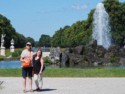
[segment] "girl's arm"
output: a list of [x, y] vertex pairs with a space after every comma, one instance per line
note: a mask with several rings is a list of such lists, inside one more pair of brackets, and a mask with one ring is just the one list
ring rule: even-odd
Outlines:
[[42, 74], [42, 72], [44, 62], [42, 57], [40, 61], [41, 63], [41, 68], [39, 74]]

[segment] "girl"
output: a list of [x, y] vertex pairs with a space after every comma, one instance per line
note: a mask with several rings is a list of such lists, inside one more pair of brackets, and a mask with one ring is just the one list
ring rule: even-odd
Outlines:
[[40, 91], [38, 90], [42, 89], [43, 82], [42, 81], [43, 76], [43, 72], [45, 68], [44, 63], [42, 56], [42, 50], [40, 49], [39, 48], [37, 52], [35, 56], [34, 54], [33, 61], [33, 66], [34, 74], [34, 78], [36, 86], [36, 91]]

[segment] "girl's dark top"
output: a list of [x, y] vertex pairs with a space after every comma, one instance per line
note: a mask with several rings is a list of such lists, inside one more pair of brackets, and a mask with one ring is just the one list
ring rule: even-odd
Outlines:
[[40, 58], [36, 60], [35, 61], [35, 56], [33, 59], [33, 65], [34, 73], [37, 74], [40, 72], [41, 66]]
[[[33, 65], [34, 73], [37, 74], [40, 72], [41, 66], [40, 58], [36, 60], [35, 61], [35, 56], [33, 59]], [[42, 71], [44, 71], [45, 67], [43, 64], [43, 68]]]

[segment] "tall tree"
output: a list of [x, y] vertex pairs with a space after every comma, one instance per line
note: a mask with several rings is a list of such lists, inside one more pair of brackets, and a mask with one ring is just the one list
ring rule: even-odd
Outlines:
[[42, 34], [39, 40], [39, 46], [51, 47], [49, 46], [51, 46], [51, 42], [49, 41], [51, 41], [51, 37], [48, 35], [46, 35]]
[[[16, 31], [12, 25], [9, 19], [8, 19], [4, 16], [0, 14], [0, 38], [1, 36], [1, 34], [6, 34], [5, 41], [5, 47], [8, 48], [9, 48], [11, 44], [10, 43], [12, 38], [13, 38], [15, 43], [14, 46], [17, 48], [21, 48], [25, 46], [26, 41], [28, 41], [28, 40], [32, 42], [34, 46], [34, 39], [29, 37], [27, 38], [23, 35], [17, 32]], [[1, 42], [1, 38], [0, 39]]]
[[29, 37], [27, 37], [26, 40], [26, 42], [31, 42], [32, 46], [34, 47], [35, 46], [35, 42], [33, 38]]
[[[55, 31], [57, 32], [53, 35], [52, 40], [52, 46], [70, 47], [73, 47], [74, 46], [87, 44], [91, 39], [92, 41], [92, 33], [93, 23], [92, 25], [93, 21], [93, 16], [95, 9], [92, 9], [89, 14], [87, 20], [82, 21], [78, 21], [72, 25], [65, 29], [65, 27], [60, 29], [61, 30]], [[107, 12], [108, 12], [110, 19], [111, 32], [112, 38], [112, 43], [115, 43], [113, 44], [121, 46], [125, 45], [125, 25], [124, 27], [125, 23], [125, 3], [120, 3], [119, 0], [104, 0], [103, 2]]]
[[16, 36], [16, 32], [12, 25], [11, 26], [10, 20], [9, 20], [4, 16], [0, 14], [0, 36], [1, 38], [1, 34], [6, 34], [5, 41], [5, 45], [7, 48], [10, 47], [10, 40], [14, 37]]
[[120, 0], [105, 0], [104, 2], [107, 13], [108, 12], [110, 19], [111, 31], [112, 35], [111, 33], [112, 37], [112, 42], [117, 45], [123, 46], [124, 45], [123, 42], [124, 44], [125, 32], [125, 25], [124, 27], [125, 21], [125, 16], [124, 18], [125, 14], [125, 6], [124, 2], [123, 4], [118, 1]]

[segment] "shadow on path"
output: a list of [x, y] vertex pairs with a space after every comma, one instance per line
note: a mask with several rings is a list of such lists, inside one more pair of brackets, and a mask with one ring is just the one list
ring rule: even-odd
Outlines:
[[3, 81], [0, 81], [0, 85], [4, 84], [3, 83]]
[[44, 88], [46, 89], [42, 89], [37, 92], [41, 92], [52, 91], [56, 90], [58, 89], [54, 89]]
[[4, 81], [0, 81], [0, 90], [3, 89], [2, 85]]

